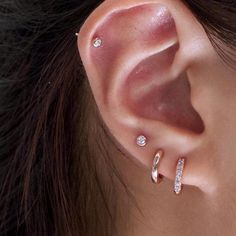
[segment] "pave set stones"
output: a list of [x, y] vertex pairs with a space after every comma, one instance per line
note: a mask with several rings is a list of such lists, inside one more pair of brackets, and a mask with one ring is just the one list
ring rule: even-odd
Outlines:
[[176, 169], [176, 175], [174, 187], [174, 191], [176, 194], [180, 194], [182, 189], [182, 185], [181, 180], [183, 173], [184, 166], [185, 162], [185, 159], [184, 158], [180, 158], [178, 161]]

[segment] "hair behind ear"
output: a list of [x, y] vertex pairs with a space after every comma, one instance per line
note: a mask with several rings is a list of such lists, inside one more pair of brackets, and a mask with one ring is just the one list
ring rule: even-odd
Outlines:
[[[97, 164], [93, 161], [95, 154], [99, 155], [98, 141], [95, 127], [100, 125], [96, 118], [96, 107], [89, 88], [78, 53], [74, 33], [87, 16], [94, 8], [98, 1], [84, 1], [80, 3], [76, 2], [69, 4], [64, 1], [50, 2], [47, 6], [42, 2], [37, 5], [24, 4], [15, 5], [0, 3], [0, 19], [7, 22], [0, 27], [6, 27], [2, 30], [4, 39], [0, 45], [3, 50], [0, 56], [4, 62], [1, 66], [0, 75], [0, 197], [0, 234], [13, 235], [19, 234], [26, 235], [92, 235], [95, 228], [99, 235], [106, 235], [111, 223], [105, 204], [107, 203], [101, 178], [97, 174]], [[101, 216], [107, 219], [106, 223], [97, 220]]]
[[218, 53], [225, 62], [235, 69], [236, 61], [236, 24], [233, 22], [236, 22], [236, 5], [235, 1], [228, 1], [227, 3], [223, 0], [211, 0], [207, 1], [201, 0], [183, 0], [192, 11], [203, 26], [211, 42]]

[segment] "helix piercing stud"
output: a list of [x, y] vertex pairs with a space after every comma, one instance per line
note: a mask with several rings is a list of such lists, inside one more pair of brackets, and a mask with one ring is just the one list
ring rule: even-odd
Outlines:
[[176, 168], [176, 174], [174, 186], [174, 191], [176, 195], [180, 194], [182, 190], [182, 185], [181, 178], [182, 180], [183, 171], [185, 163], [185, 159], [183, 158], [179, 158], [178, 161]]
[[154, 157], [153, 162], [152, 170], [151, 175], [152, 182], [156, 184], [156, 183], [160, 183], [162, 179], [162, 175], [159, 174], [158, 168], [160, 164], [161, 159], [162, 159], [164, 154], [163, 150], [158, 150]]
[[96, 48], [100, 47], [102, 44], [102, 40], [101, 39], [97, 37], [98, 38], [95, 38], [93, 42], [93, 46]]

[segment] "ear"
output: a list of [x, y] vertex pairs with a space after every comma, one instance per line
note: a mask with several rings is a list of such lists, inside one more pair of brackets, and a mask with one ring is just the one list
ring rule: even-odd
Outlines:
[[[134, 0], [117, 1], [104, 1], [88, 18], [78, 35], [78, 48], [98, 107], [102, 117], [112, 134], [123, 147], [140, 163], [151, 170], [153, 158], [157, 150], [161, 148], [166, 152], [159, 169], [162, 175], [174, 181], [177, 161], [179, 157], [186, 157], [186, 165], [183, 178], [183, 183], [193, 185], [204, 188], [200, 176], [205, 176], [201, 173], [203, 164], [196, 157], [191, 159], [202, 142], [205, 128], [202, 116], [206, 115], [198, 110], [200, 106], [195, 98], [195, 94], [199, 91], [198, 83], [189, 75], [196, 60], [201, 60], [206, 54], [205, 48], [206, 44], [204, 31], [184, 4], [179, 1], [151, 1]], [[136, 139], [141, 133], [147, 137], [147, 145], [141, 149], [136, 143]], [[210, 43], [207, 47], [211, 47]]]

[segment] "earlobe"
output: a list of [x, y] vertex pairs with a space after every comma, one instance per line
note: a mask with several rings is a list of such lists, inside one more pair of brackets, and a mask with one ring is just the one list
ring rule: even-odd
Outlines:
[[[132, 1], [131, 5], [114, 1], [114, 9], [111, 2], [106, 4], [96, 13], [85, 24], [79, 34], [78, 44], [81, 57], [99, 110], [104, 121], [112, 134], [125, 149], [137, 160], [151, 170], [154, 154], [160, 149], [164, 150], [165, 155], [160, 166], [160, 174], [174, 180], [176, 168], [179, 158], [186, 155], [194, 149], [199, 143], [199, 136], [204, 132], [204, 125], [202, 119], [191, 104], [191, 86], [184, 68], [183, 64], [175, 61], [180, 48], [179, 34], [176, 28], [175, 19], [167, 6], [152, 2], [144, 3]], [[146, 146], [137, 145], [137, 138], [143, 133], [149, 142]], [[188, 184], [195, 184], [188, 181], [189, 169], [182, 181]], [[101, 9], [104, 9], [103, 15]]]

